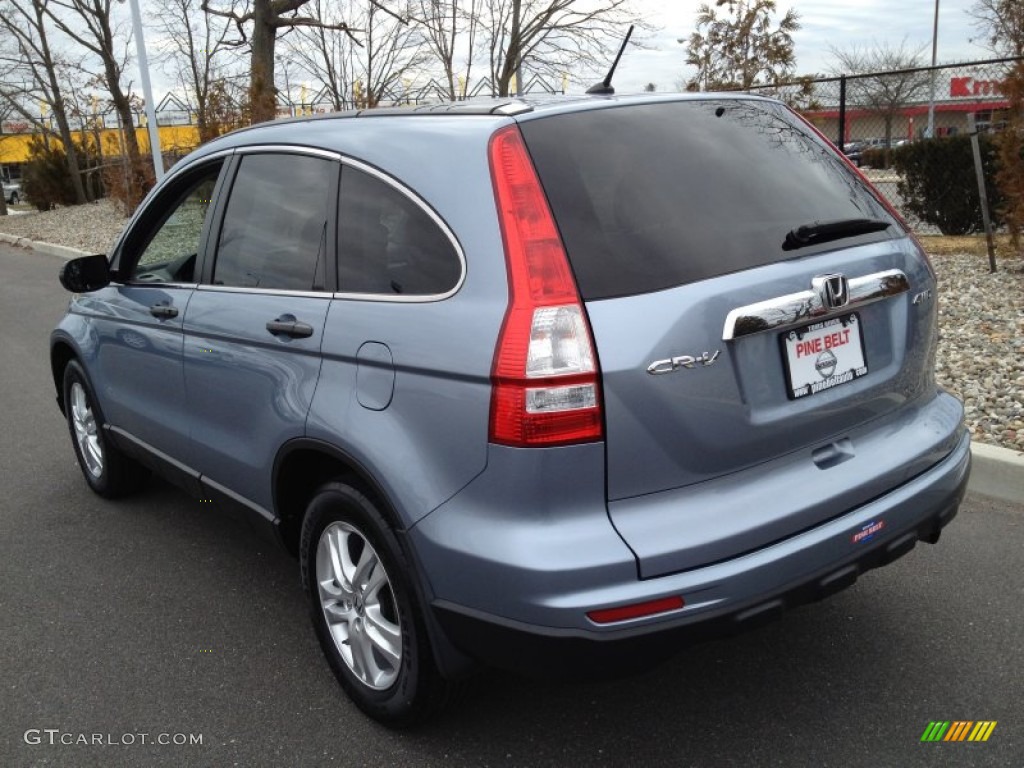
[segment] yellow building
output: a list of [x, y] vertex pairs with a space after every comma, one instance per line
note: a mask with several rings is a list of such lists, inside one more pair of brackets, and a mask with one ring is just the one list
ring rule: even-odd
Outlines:
[[[31, 140], [39, 135], [34, 133], [0, 133], [0, 164], [6, 171], [5, 175], [16, 177], [20, 176], [20, 165], [28, 161]], [[159, 126], [161, 150], [164, 155], [178, 158], [196, 148], [199, 143], [197, 127], [193, 125]], [[75, 140], [94, 150], [98, 137], [101, 154], [105, 157], [113, 157], [122, 155], [123, 138], [121, 130], [117, 128], [103, 128], [96, 130], [76, 130], [72, 132]], [[148, 130], [144, 127], [134, 129], [141, 151], [145, 154], [151, 153]], [[51, 143], [56, 146], [63, 146], [59, 140], [51, 138]]]

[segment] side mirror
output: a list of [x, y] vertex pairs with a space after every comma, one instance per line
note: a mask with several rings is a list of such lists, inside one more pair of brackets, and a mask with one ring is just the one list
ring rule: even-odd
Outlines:
[[109, 284], [111, 279], [107, 257], [102, 254], [98, 254], [76, 258], [66, 263], [60, 270], [59, 278], [62, 285], [66, 290], [75, 293], [86, 293], [101, 289]]

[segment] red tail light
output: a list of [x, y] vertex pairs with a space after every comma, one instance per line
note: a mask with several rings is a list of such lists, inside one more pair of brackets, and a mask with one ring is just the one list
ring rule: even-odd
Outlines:
[[515, 446], [550, 446], [601, 440], [603, 433], [597, 363], [589, 326], [557, 227], [518, 128], [513, 125], [495, 132], [489, 145], [490, 163], [508, 271], [510, 299], [494, 356], [489, 438], [492, 442]]

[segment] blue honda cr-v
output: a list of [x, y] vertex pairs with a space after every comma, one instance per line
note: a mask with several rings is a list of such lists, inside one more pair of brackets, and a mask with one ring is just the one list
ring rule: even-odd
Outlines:
[[52, 373], [83, 474], [94, 491], [111, 497], [134, 489], [149, 467], [280, 540], [298, 557], [315, 627], [333, 671], [356, 704], [376, 719], [410, 723], [441, 705], [456, 681], [479, 662], [540, 674], [619, 670], [658, 661], [694, 638], [745, 628], [853, 583], [863, 571], [898, 558], [921, 540], [933, 542], [958, 509], [969, 471], [969, 443], [959, 403], [935, 384], [936, 291], [930, 263], [901, 220], [834, 148], [785, 105], [745, 95], [644, 96], [489, 102], [273, 122], [215, 139], [179, 163], [141, 205], [110, 254], [70, 261], [61, 279], [76, 295], [51, 340]]

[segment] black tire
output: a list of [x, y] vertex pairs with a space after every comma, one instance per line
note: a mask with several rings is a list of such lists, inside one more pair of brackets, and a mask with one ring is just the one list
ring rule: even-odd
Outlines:
[[[336, 480], [320, 487], [307, 507], [301, 534], [300, 559], [302, 582], [309, 601], [313, 624], [325, 656], [344, 691], [366, 715], [391, 727], [408, 727], [439, 711], [447, 703], [452, 686], [437, 670], [427, 633], [421, 602], [412, 580], [412, 568], [392, 530], [370, 498], [358, 488]], [[398, 642], [387, 643], [387, 635], [377, 628], [386, 624], [393, 637], [400, 637], [400, 660], [384, 654], [371, 638], [373, 629], [389, 648], [398, 648]], [[352, 577], [338, 576], [330, 558], [332, 544], [336, 553], [345, 547]], [[383, 567], [383, 583], [373, 595], [357, 586], [364, 582], [381, 583], [378, 565]], [[367, 543], [371, 548], [366, 562], [372, 562], [361, 575], [355, 561], [362, 557]], [[357, 647], [370, 646], [368, 662], [357, 659]], [[329, 609], [337, 620], [329, 624], [326, 615]], [[329, 585], [331, 592], [322, 592], [321, 584]], [[347, 592], [341, 582], [351, 585]]]
[[17, 192], [13, 192], [11, 198], [10, 202], [13, 206], [14, 205], [18, 204], [20, 200], [19, 196]]
[[[79, 466], [86, 481], [94, 492], [106, 498], [117, 498], [135, 491], [141, 486], [148, 474], [147, 470], [119, 450], [112, 442], [104, 427], [105, 421], [88, 378], [78, 361], [72, 360], [65, 367], [63, 379], [63, 392], [66, 419], [73, 446]], [[83, 441], [76, 428], [76, 420], [80, 427], [84, 418], [82, 408], [84, 404], [92, 418], [84, 420], [92, 424], [86, 428], [86, 433], [91, 440]]]

